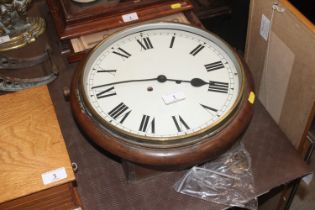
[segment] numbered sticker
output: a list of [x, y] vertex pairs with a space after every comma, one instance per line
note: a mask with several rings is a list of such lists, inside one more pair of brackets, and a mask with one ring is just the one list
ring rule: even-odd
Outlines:
[[1, 36], [0, 39], [0, 44], [10, 41], [10, 37], [7, 35], [5, 36]]
[[41, 175], [42, 177], [42, 178], [44, 185], [48, 185], [48, 184], [56, 182], [61, 180], [67, 178], [67, 174], [65, 168], [63, 167], [50, 171], [46, 172]]
[[176, 92], [166, 95], [162, 96], [162, 98], [165, 104], [167, 105], [178, 102], [179, 101], [181, 101], [185, 99], [185, 94], [182, 92]]
[[305, 176], [301, 179], [308, 185], [310, 185], [311, 181], [312, 183], [313, 177], [313, 173], [310, 174]]
[[270, 28], [270, 21], [263, 13], [261, 20], [260, 31], [260, 35], [267, 41]]
[[124, 22], [129, 22], [134, 21], [139, 19], [139, 18], [136, 12], [132, 13], [130, 13], [128, 14], [122, 15], [122, 18]]

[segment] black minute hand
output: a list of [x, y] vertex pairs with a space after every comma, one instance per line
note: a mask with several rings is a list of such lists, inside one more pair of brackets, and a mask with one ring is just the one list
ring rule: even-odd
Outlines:
[[120, 81], [106, 84], [95, 86], [92, 87], [92, 89], [103, 87], [110, 86], [118, 84], [128, 83], [137, 82], [138, 82], [157, 81], [161, 83], [163, 83], [167, 81], [171, 81], [175, 82], [179, 84], [183, 82], [185, 83], [189, 83], [193, 86], [196, 87], [200, 87], [204, 85], [209, 84], [209, 83], [199, 78], [193, 78], [193, 79], [189, 81], [190, 80], [185, 80], [169, 79], [164, 75], [159, 75], [158, 77], [154, 78], [147, 79], [129, 80]]
[[156, 78], [151, 78], [149, 79], [130, 80], [127, 80], [115, 82], [101, 85], [95, 86], [92, 87], [92, 89], [103, 87], [110, 86], [118, 84], [129, 83], [135, 82], [139, 82], [154, 81], [158, 79]]

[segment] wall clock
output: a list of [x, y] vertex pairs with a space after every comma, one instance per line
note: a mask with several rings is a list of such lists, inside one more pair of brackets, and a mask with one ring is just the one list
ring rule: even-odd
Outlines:
[[215, 157], [229, 148], [237, 139], [249, 123], [254, 105], [248, 99], [252, 93], [252, 82], [248, 70], [236, 53], [222, 40], [209, 32], [187, 25], [175, 23], [154, 23], [141, 25], [124, 30], [113, 35], [105, 40], [95, 48], [79, 66], [73, 78], [70, 99], [74, 116], [80, 126], [90, 139], [106, 150], [124, 159], [141, 165], [165, 168], [183, 168], [200, 163]]

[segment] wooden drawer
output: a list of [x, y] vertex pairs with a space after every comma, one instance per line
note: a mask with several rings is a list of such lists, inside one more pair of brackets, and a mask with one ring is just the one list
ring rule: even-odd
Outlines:
[[77, 194], [76, 189], [71, 182], [65, 184], [54, 187], [29, 195], [0, 204], [0, 209], [3, 210], [64, 210], [81, 209], [79, 200]]

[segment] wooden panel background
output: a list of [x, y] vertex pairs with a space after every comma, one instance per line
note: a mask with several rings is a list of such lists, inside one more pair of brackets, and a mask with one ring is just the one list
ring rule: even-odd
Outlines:
[[[266, 93], [265, 97], [260, 97], [261, 101], [294, 145], [297, 147], [302, 138], [303, 132], [315, 98], [315, 61], [314, 57], [315, 51], [315, 39], [314, 28], [305, 22], [305, 18], [300, 14], [288, 7], [287, 1], [280, 2], [280, 7], [285, 9], [283, 13], [276, 11], [274, 13], [272, 27], [270, 31], [278, 37], [294, 55], [294, 61], [292, 66], [289, 60], [287, 65], [277, 68], [280, 65], [276, 56], [266, 61], [267, 67], [272, 66], [276, 68], [266, 68], [264, 73], [267, 77], [272, 78], [274, 74], [282, 74], [284, 70], [289, 72], [285, 76], [290, 77], [281, 79], [275, 82], [283, 83], [287, 80], [288, 84], [282, 86], [287, 86], [285, 91], [273, 88], [273, 85], [261, 84], [264, 80], [263, 74], [264, 64], [266, 58], [267, 42], [260, 36], [259, 31], [261, 22], [261, 18], [263, 14], [270, 19], [272, 14], [272, 6], [275, 0], [252, 0], [250, 7], [250, 15], [245, 54], [245, 58], [251, 70], [252, 70], [258, 93], [262, 91], [259, 87], [264, 87]], [[289, 53], [284, 51], [282, 55], [278, 55], [280, 60]], [[274, 100], [276, 105], [267, 104], [269, 100]], [[277, 110], [277, 116], [271, 114]], [[277, 47], [277, 45], [273, 45], [270, 49]], [[277, 109], [280, 105], [280, 110]]]

